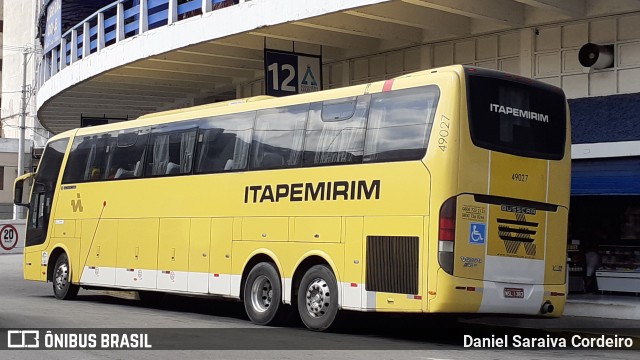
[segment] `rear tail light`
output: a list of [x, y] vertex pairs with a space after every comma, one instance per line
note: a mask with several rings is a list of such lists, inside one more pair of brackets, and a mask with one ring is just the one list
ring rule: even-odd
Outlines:
[[456, 197], [452, 197], [445, 201], [440, 210], [439, 218], [438, 257], [439, 264], [442, 269], [449, 274], [453, 276], [455, 234], [456, 214], [457, 202]]

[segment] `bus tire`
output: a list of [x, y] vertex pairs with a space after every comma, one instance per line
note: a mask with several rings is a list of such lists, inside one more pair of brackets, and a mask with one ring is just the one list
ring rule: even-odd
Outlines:
[[334, 322], [336, 318], [338, 310], [338, 290], [336, 278], [332, 270], [328, 267], [324, 265], [315, 265], [306, 272], [302, 279], [298, 290], [297, 305], [300, 317], [305, 326], [310, 329], [316, 331], [322, 331], [328, 329]]
[[243, 300], [246, 313], [252, 322], [259, 325], [273, 325], [281, 320], [283, 311], [282, 296], [282, 290], [280, 278], [274, 264], [263, 262], [254, 266], [248, 275], [244, 285]]
[[54, 296], [58, 299], [63, 300], [71, 300], [75, 298], [79, 290], [79, 286], [71, 283], [70, 274], [71, 276], [69, 261], [66, 253], [62, 253], [57, 259], [54, 268], [52, 278]]

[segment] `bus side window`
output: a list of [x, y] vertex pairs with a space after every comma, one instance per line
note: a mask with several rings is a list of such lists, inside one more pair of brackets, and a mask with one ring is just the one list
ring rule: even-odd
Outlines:
[[200, 129], [198, 134], [195, 173], [214, 173], [226, 171], [241, 170], [246, 169], [250, 141], [255, 112], [244, 113], [213, 117], [203, 120], [200, 124]]
[[303, 166], [338, 164], [361, 163], [364, 143], [365, 126], [370, 96], [363, 96], [327, 101], [320, 103], [311, 103], [308, 123], [305, 136], [305, 146], [303, 158]]
[[364, 162], [396, 161], [405, 160], [419, 160], [425, 155], [439, 97], [439, 90], [437, 86], [431, 85], [422, 87], [399, 90], [374, 94], [372, 97], [365, 139]]
[[96, 181], [103, 180], [105, 172], [106, 152], [107, 142], [111, 135], [106, 133], [87, 136], [79, 136], [74, 139], [66, 166], [64, 172], [62, 182], [63, 184]]
[[108, 179], [122, 179], [140, 177], [142, 173], [142, 169], [145, 151], [150, 130], [137, 128], [132, 130], [122, 131], [117, 133], [113, 133], [108, 146], [108, 162], [107, 173]]
[[146, 167], [145, 176], [159, 176], [185, 174], [191, 173], [196, 139], [196, 130], [194, 122], [187, 122], [174, 125], [162, 126], [152, 131], [147, 148]]
[[301, 164], [302, 150], [307, 115], [310, 104], [304, 104], [258, 111], [255, 130], [252, 143], [251, 158], [251, 168], [256, 170], [263, 169], [272, 169], [293, 167], [297, 167]]
[[76, 137], [73, 142], [63, 175], [62, 184], [72, 183], [77, 183], [90, 180], [90, 168], [95, 160], [96, 137], [85, 136], [83, 137]]

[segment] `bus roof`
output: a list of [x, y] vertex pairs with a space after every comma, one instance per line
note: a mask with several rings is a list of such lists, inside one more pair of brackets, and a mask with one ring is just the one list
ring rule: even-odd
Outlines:
[[236, 99], [227, 101], [201, 105], [187, 108], [183, 108], [165, 111], [154, 113], [147, 114], [140, 117], [137, 119], [145, 119], [158, 117], [167, 116], [175, 114], [182, 114], [187, 110], [192, 111], [207, 110], [219, 108], [226, 106], [231, 106], [235, 105], [248, 103], [265, 100], [271, 99], [275, 98], [273, 96], [261, 95], [260, 96], [248, 97], [249, 98]]
[[48, 142], [54, 141], [59, 139], [66, 138], [70, 137], [79, 130], [77, 127], [76, 129], [68, 130], [64, 132], [57, 134], [48, 139]]
[[[187, 120], [247, 111], [253, 111], [265, 108], [274, 108], [308, 102], [313, 102], [361, 95], [367, 93], [374, 93], [382, 91], [385, 80], [364, 84], [356, 85], [317, 92], [300, 94], [283, 97], [259, 96], [172, 110], [144, 115], [135, 120], [125, 121], [110, 124], [72, 130], [57, 135], [53, 138], [71, 136], [73, 132], [77, 130], [77, 135], [81, 135], [123, 130], [131, 128], [149, 126], [176, 121]], [[434, 73], [453, 72], [462, 76], [465, 68], [459, 64], [445, 67], [420, 71], [399, 76], [394, 79], [427, 76]]]

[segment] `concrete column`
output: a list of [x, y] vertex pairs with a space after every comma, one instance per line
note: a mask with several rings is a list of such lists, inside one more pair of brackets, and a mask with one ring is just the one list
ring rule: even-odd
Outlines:
[[202, 0], [202, 13], [205, 14], [211, 11], [212, 11], [212, 0]]
[[60, 58], [59, 69], [62, 70], [66, 67], [66, 50], [67, 42], [66, 38], [62, 38], [61, 40], [60, 47]]
[[89, 22], [85, 22], [83, 25], [83, 58], [85, 58], [90, 55], [90, 51], [91, 47], [90, 42], [90, 26]]
[[71, 45], [70, 64], [71, 64], [75, 63], [78, 59], [78, 34], [76, 29], [71, 30]]
[[[22, 86], [21, 107], [19, 127], [18, 159], [17, 170], [17, 176], [19, 177], [24, 174], [25, 164], [25, 131], [27, 94], [28, 90], [27, 83], [27, 67], [28, 59], [31, 49], [25, 48], [23, 49], [22, 80]], [[23, 212], [21, 207], [14, 206], [14, 219], [22, 219]]]
[[236, 99], [239, 99], [243, 98], [243, 86], [241, 84], [237, 84], [236, 87]]
[[59, 49], [60, 48], [56, 47], [52, 49], [51, 54], [51, 76], [55, 75], [58, 71], [58, 65], [59, 67], [58, 58]]
[[125, 37], [125, 32], [124, 25], [125, 27], [124, 18], [124, 4], [120, 2], [117, 6], [116, 27], [116, 42], [118, 42], [122, 41]]
[[430, 45], [422, 45], [420, 49], [420, 69], [423, 70], [433, 68], [433, 47]]
[[38, 82], [39, 80], [38, 88], [42, 86], [46, 80], [45, 75], [46, 59], [46, 55], [38, 65]]
[[51, 53], [47, 54], [49, 55], [45, 54], [43, 63], [44, 65], [44, 70], [43, 72], [44, 76], [43, 83], [49, 79], [51, 75]]
[[535, 29], [529, 28], [525, 28], [520, 31], [520, 75], [531, 78], [534, 76], [533, 67], [534, 39]]
[[139, 34], [141, 34], [147, 31], [148, 29], [148, 5], [147, 0], [140, 0], [139, 9]]
[[351, 76], [350, 67], [351, 62], [348, 60], [343, 61], [343, 62], [341, 78], [341, 84], [344, 88], [345, 87], [350, 85]]
[[169, 0], [168, 5], [168, 24], [176, 23], [177, 19], [177, 0]]
[[104, 13], [99, 13], [97, 17], [97, 50], [98, 52], [102, 50], [105, 46], [105, 34], [104, 17]]

